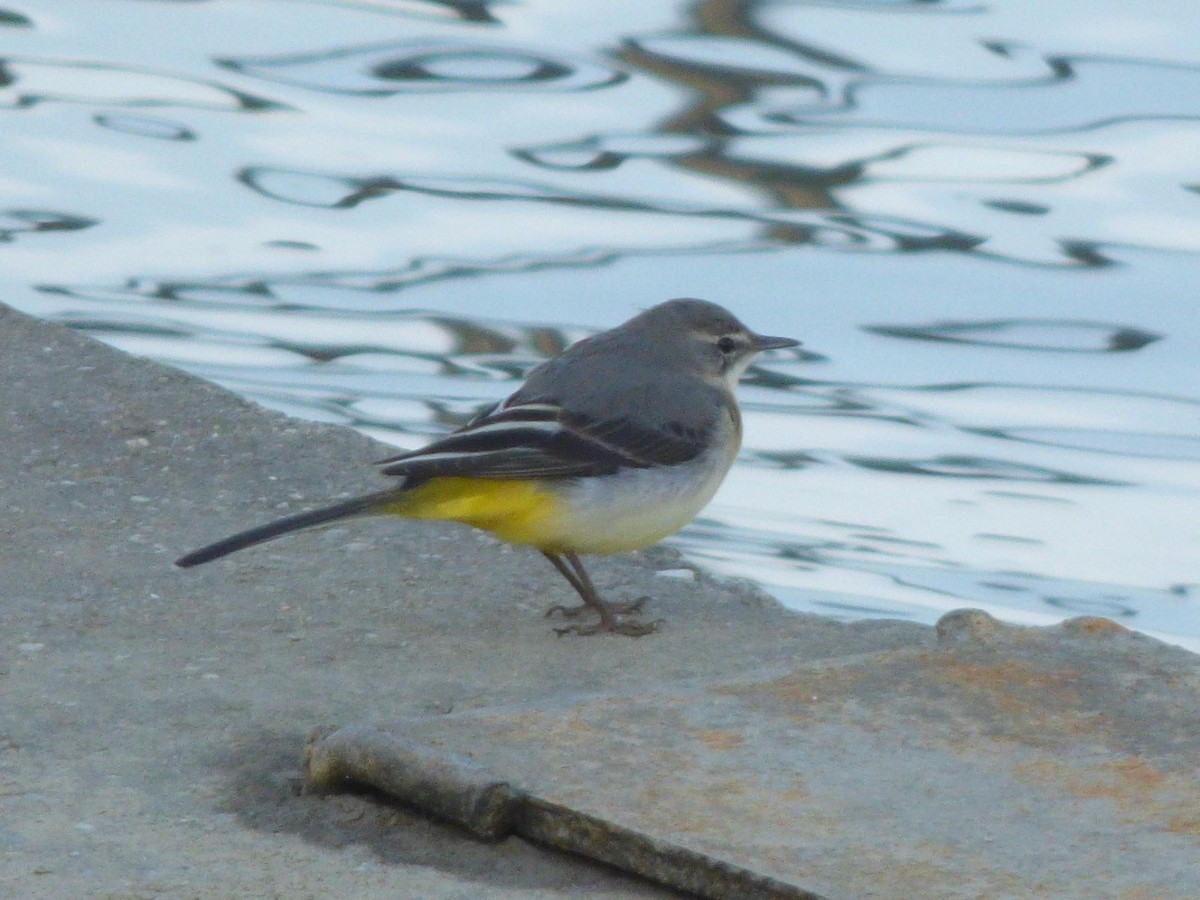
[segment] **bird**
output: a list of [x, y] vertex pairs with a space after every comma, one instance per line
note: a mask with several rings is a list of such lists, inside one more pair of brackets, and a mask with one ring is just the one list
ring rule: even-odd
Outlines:
[[581, 598], [583, 606], [550, 608], [572, 618], [591, 611], [596, 620], [555, 629], [560, 634], [616, 633], [637, 637], [653, 632], [660, 622], [643, 622], [636, 616], [646, 598], [623, 604], [602, 599], [579, 556], [621, 553], [648, 547], [688, 524], [716, 493], [741, 446], [742, 422], [734, 391], [740, 377], [761, 352], [800, 346], [799, 340], [756, 334], [723, 307], [705, 300], [682, 298], [659, 303], [618, 326], [583, 339], [533, 369], [517, 391], [465, 425], [423, 447], [378, 461], [379, 472], [398, 481], [378, 491], [251, 528], [188, 553], [175, 562], [181, 568], [192, 567], [293, 532], [359, 517], [388, 516], [462, 523], [491, 533], [505, 541], [539, 550]]

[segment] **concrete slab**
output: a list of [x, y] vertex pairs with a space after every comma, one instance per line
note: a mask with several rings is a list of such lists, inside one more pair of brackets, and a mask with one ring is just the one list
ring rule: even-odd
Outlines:
[[652, 638], [558, 639], [541, 613], [552, 603], [571, 602], [570, 590], [537, 554], [503, 546], [470, 530], [419, 523], [373, 522], [304, 535], [184, 573], [170, 564], [179, 553], [240, 527], [379, 485], [370, 463], [384, 452], [378, 444], [347, 430], [291, 421], [186, 375], [112, 350], [86, 337], [0, 307], [0, 893], [0, 897], [403, 897], [524, 898], [665, 896], [644, 882], [514, 839], [483, 845], [411, 811], [359, 796], [297, 796], [304, 740], [314, 727], [340, 722], [393, 720], [596, 691], [632, 690], [682, 678], [730, 675], [770, 660], [866, 651], [923, 640], [927, 630], [904, 625], [844, 626], [790, 614], [753, 590], [654, 575], [681, 563], [661, 552], [597, 561], [592, 574], [612, 597], [655, 596], [650, 611], [667, 622]]
[[615, 865], [705, 897], [772, 898], [847, 897], [1200, 897], [1200, 659], [1098, 619], [1078, 619], [1047, 630], [1004, 626], [979, 611], [962, 611], [941, 620], [938, 644], [776, 667], [727, 678], [413, 720], [385, 728], [351, 726], [313, 741], [308, 778], [317, 788], [367, 783], [491, 836], [514, 833]]

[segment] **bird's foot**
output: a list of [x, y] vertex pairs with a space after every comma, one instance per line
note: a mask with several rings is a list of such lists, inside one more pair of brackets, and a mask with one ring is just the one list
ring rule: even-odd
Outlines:
[[664, 620], [659, 619], [648, 622], [618, 618], [610, 621], [602, 619], [590, 624], [578, 623], [552, 629], [559, 637], [569, 634], [584, 636], [606, 633], [620, 634], [632, 637], [640, 637], [653, 633]]
[[553, 628], [559, 636], [570, 634], [585, 636], [603, 633], [621, 634], [632, 637], [640, 637], [654, 632], [663, 620], [659, 619], [647, 623], [634, 618], [622, 618], [638, 613], [650, 598], [644, 596], [632, 601], [623, 603], [605, 603], [598, 608], [590, 604], [584, 604], [574, 607], [558, 605], [552, 607], [546, 612], [547, 617], [559, 612], [566, 618], [575, 618], [587, 612], [599, 612], [599, 620], [589, 624], [579, 623]]
[[[643, 596], [631, 601], [620, 603], [605, 602], [604, 608], [614, 616], [627, 615], [639, 612], [651, 598], [647, 596]], [[545, 617], [550, 617], [557, 613], [566, 618], [576, 618], [596, 608], [588, 604], [583, 604], [568, 607], [562, 604], [555, 604], [546, 611]]]

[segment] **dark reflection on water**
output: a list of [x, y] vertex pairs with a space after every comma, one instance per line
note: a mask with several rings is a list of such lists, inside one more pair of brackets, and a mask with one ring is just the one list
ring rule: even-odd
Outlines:
[[1043, 350], [1057, 352], [1124, 352], [1137, 350], [1155, 341], [1163, 339], [1161, 335], [1136, 327], [1098, 322], [1085, 322], [1058, 320], [995, 320], [975, 322], [945, 322], [927, 326], [864, 326], [864, 330], [881, 335], [927, 341], [942, 341], [1027, 350]]
[[96, 124], [105, 128], [138, 136], [177, 141], [192, 141], [197, 139], [197, 135], [185, 126], [168, 120], [139, 115], [117, 114], [98, 114], [93, 117]]
[[7, 9], [0, 9], [0, 27], [4, 27], [25, 28], [32, 27], [32, 21], [24, 15], [18, 12]]
[[984, 479], [1001, 481], [1050, 482], [1078, 484], [1099, 484], [1115, 486], [1120, 483], [999, 459], [955, 456], [940, 456], [932, 459], [900, 459], [849, 457], [847, 461], [865, 468], [894, 473], [926, 475], [942, 477]]
[[[960, 249], [969, 250], [983, 239], [946, 230], [932, 231], [921, 224], [841, 214], [784, 214], [740, 209], [704, 207], [691, 203], [652, 202], [623, 196], [589, 194], [534, 182], [509, 182], [471, 178], [430, 179], [395, 175], [349, 177], [291, 170], [249, 168], [238, 173], [238, 180], [269, 199], [305, 206], [348, 209], [367, 201], [383, 199], [403, 191], [452, 200], [492, 202], [528, 202], [592, 208], [598, 210], [733, 221], [763, 226], [755, 242], [758, 249], [769, 249], [772, 245], [805, 244], [831, 245], [843, 249], [907, 251]], [[749, 247], [745, 241], [728, 248]]]
[[747, 444], [725, 492], [676, 544], [724, 571], [755, 577], [795, 607], [846, 617], [894, 615], [930, 621], [953, 606], [980, 605], [1020, 622], [1102, 613], [1200, 649], [1200, 475], [1200, 339], [1192, 288], [1200, 228], [1195, 160], [1200, 157], [1200, 48], [1187, 43], [1191, 16], [1165, 0], [1128, 15], [1124, 4], [940, 2], [568, 4], [553, 8], [467, 0], [259, 5], [57, 0], [55, 23], [0, 9], [0, 25], [22, 29], [23, 53], [0, 60], [0, 110], [13, 159], [0, 178], [7, 300], [136, 352], [178, 365], [290, 413], [353, 426], [402, 446], [414, 446], [503, 397], [537, 361], [667, 295], [703, 295], [730, 305], [752, 325], [805, 339], [805, 351], [762, 360], [744, 384]]
[[284, 104], [222, 85], [213, 80], [184, 78], [134, 67], [106, 63], [8, 57], [0, 59], [0, 107], [23, 109], [46, 103], [100, 104], [124, 107], [171, 107], [256, 112], [287, 108]]
[[1106, 453], [1121, 457], [1189, 461], [1200, 461], [1200, 434], [1165, 434], [1148, 432], [1090, 429], [1014, 428], [1010, 429], [976, 429], [979, 434], [1002, 439], [1021, 441], [1055, 447], [1083, 450], [1096, 453]]
[[317, 91], [382, 96], [408, 91], [550, 90], [569, 91], [607, 87], [625, 80], [624, 73], [593, 61], [550, 54], [534, 50], [520, 50], [507, 45], [441, 41], [340, 48], [319, 53], [257, 59], [222, 59], [216, 63], [239, 73]]
[[96, 225], [97, 221], [86, 217], [46, 210], [18, 209], [0, 209], [0, 242], [12, 241], [19, 235], [48, 232], [79, 231]]

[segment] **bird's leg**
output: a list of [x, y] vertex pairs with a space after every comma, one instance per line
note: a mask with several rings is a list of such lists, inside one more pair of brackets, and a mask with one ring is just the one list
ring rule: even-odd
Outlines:
[[555, 630], [561, 635], [568, 633], [587, 635], [604, 631], [625, 634], [631, 636], [640, 636], [650, 633], [656, 629], [658, 622], [648, 623], [622, 621], [618, 616], [638, 611], [648, 598], [644, 597], [630, 603], [621, 604], [605, 602], [599, 595], [577, 555], [571, 551], [564, 551], [561, 555], [542, 550], [544, 555], [576, 591], [584, 602], [582, 606], [570, 608], [557, 604], [547, 611], [547, 616], [559, 611], [566, 617], [575, 617], [590, 608], [596, 611], [600, 621], [590, 626], [575, 625]]
[[[585, 602], [578, 606], [568, 607], [562, 604], [556, 604], [547, 609], [546, 617], [559, 612], [566, 617], [575, 617], [592, 608], [592, 602], [587, 589], [576, 574], [559, 555], [544, 551], [540, 551], [569, 583]], [[596, 594], [593, 587], [592, 595]]]
[[[565, 551], [564, 555], [586, 589], [591, 592], [592, 596], [599, 600], [599, 595], [577, 554], [572, 551]], [[605, 601], [600, 601], [608, 610], [619, 615], [639, 612], [650, 598], [646, 595], [631, 601], [620, 603]]]

